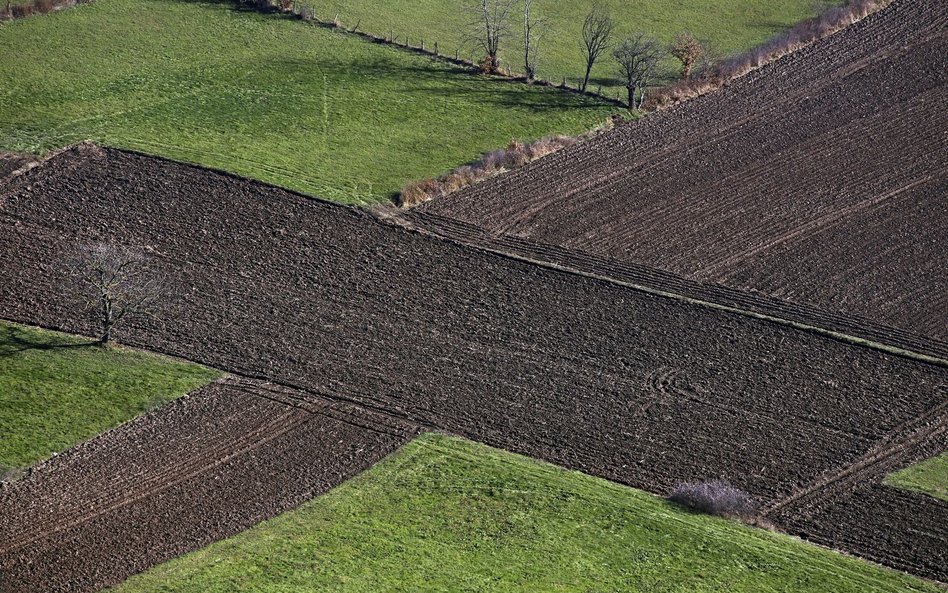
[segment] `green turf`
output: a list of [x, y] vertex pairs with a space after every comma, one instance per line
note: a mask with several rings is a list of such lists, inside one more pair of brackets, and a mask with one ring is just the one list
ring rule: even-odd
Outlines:
[[121, 593], [167, 592], [186, 593], [253, 592], [257, 593], [477, 591], [530, 592], [798, 592], [939, 591], [923, 581], [784, 536], [716, 518], [684, 512], [646, 493], [451, 437], [429, 434], [416, 440], [369, 471], [305, 505], [236, 536], [151, 569], [116, 588]]
[[93, 4], [0, 26], [0, 149], [38, 153], [87, 138], [215, 167], [344, 202], [380, 201], [412, 180], [444, 172], [515, 139], [532, 139], [557, 132], [578, 133], [603, 121], [617, 109], [558, 91], [469, 74], [431, 59], [283, 17], [236, 10], [229, 4], [168, 0], [98, 0]]
[[924, 493], [941, 500], [948, 502], [948, 451], [940, 455], [921, 462], [887, 476], [885, 482], [888, 485], [900, 488]]
[[[746, 50], [800, 21], [816, 14], [820, 6], [828, 4], [805, 0], [680, 0], [668, 1], [646, 0], [600, 0], [608, 8], [616, 24], [615, 40], [634, 31], [643, 31], [666, 43], [680, 32], [688, 29], [701, 39], [708, 40], [719, 54], [729, 54]], [[471, 0], [391, 0], [381, 3], [371, 0], [318, 0], [309, 3], [321, 19], [332, 19], [337, 15], [343, 25], [388, 36], [391, 32], [416, 46], [423, 38], [428, 48], [437, 40], [443, 53], [453, 54], [460, 47], [462, 56], [470, 58], [476, 46], [466, 40], [470, 16], [462, 8], [471, 4]], [[548, 21], [548, 27], [540, 45], [539, 77], [559, 82], [566, 76], [573, 86], [581, 80], [585, 69], [584, 55], [580, 45], [583, 20], [596, 0], [533, 0], [534, 12]], [[521, 15], [514, 14], [511, 36], [501, 47], [502, 62], [517, 72], [523, 72], [522, 51]], [[608, 53], [594, 71], [593, 88], [602, 83], [610, 92], [615, 93], [615, 68]], [[672, 68], [673, 62], [669, 59], [665, 68]], [[520, 10], [521, 3], [516, 3], [514, 11]]]
[[0, 466], [11, 468], [26, 466], [130, 419], [145, 410], [188, 392], [218, 377], [220, 373], [199, 366], [122, 348], [103, 348], [90, 344], [87, 339], [0, 322], [0, 461]]

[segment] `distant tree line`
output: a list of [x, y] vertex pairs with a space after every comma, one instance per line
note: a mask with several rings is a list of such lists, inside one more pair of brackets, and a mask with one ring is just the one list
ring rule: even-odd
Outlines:
[[[593, 69], [604, 55], [611, 54], [616, 73], [627, 91], [627, 104], [630, 109], [643, 108], [649, 85], [657, 78], [659, 66], [666, 57], [671, 56], [680, 63], [680, 75], [683, 80], [689, 79], [698, 67], [710, 65], [708, 45], [689, 32], [682, 32], [666, 47], [644, 32], [636, 32], [616, 42], [614, 38], [615, 24], [606, 6], [596, 3], [584, 19], [581, 36], [581, 46], [584, 58], [584, 72], [579, 90], [583, 92], [587, 91]], [[540, 54], [540, 42], [547, 28], [548, 21], [537, 14], [534, 0], [468, 0], [467, 11], [471, 16], [467, 39], [475, 44], [484, 55], [479, 64], [482, 72], [508, 74], [502, 68], [499, 56], [501, 45], [513, 35], [513, 19], [519, 5], [522, 20], [523, 66], [526, 80], [535, 80]]]

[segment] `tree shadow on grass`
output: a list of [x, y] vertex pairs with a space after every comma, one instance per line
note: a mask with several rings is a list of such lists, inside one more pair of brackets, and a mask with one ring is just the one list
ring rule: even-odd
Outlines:
[[52, 350], [97, 347], [100, 343], [96, 341], [77, 341], [73, 338], [61, 337], [50, 334], [38, 337], [33, 333], [11, 325], [0, 326], [0, 357], [11, 356], [20, 352], [32, 350]]
[[600, 109], [606, 107], [615, 107], [612, 103], [576, 93], [480, 74], [460, 66], [448, 64], [432, 59], [432, 67], [427, 67], [413, 59], [402, 62], [394, 57], [384, 56], [370, 58], [358, 57], [348, 60], [324, 56], [318, 60], [305, 58], [277, 58], [260, 65], [264, 69], [294, 72], [312, 71], [314, 77], [325, 75], [331, 81], [351, 80], [358, 85], [378, 85], [380, 97], [390, 93], [407, 94], [437, 98], [469, 98], [472, 102], [495, 105], [500, 107], [525, 109], [535, 112], [566, 111], [580, 109]]

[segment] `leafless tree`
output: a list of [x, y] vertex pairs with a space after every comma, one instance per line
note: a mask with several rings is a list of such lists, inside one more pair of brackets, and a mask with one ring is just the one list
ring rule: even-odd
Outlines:
[[588, 85], [592, 69], [602, 54], [610, 47], [611, 37], [615, 26], [607, 9], [600, 4], [596, 4], [586, 17], [583, 25], [582, 36], [582, 42], [586, 63], [586, 68], [581, 90], [585, 92]]
[[510, 34], [510, 14], [515, 0], [468, 0], [472, 4], [469, 4], [467, 10], [473, 17], [470, 24], [470, 31], [468, 36], [484, 53], [484, 60], [482, 64], [482, 69], [487, 72], [496, 72], [500, 67], [499, 51], [501, 42]]
[[539, 44], [543, 30], [546, 26], [546, 20], [535, 16], [533, 12], [533, 0], [523, 0], [523, 20], [524, 64], [525, 76], [528, 81], [532, 81], [536, 75], [537, 67], [539, 56]]
[[68, 263], [70, 278], [82, 304], [100, 328], [99, 341], [104, 345], [111, 341], [115, 327], [131, 316], [149, 314], [163, 292], [164, 284], [163, 279], [149, 270], [144, 257], [131, 249], [116, 245], [95, 244], [82, 247]]
[[628, 105], [631, 110], [641, 108], [644, 103], [648, 84], [654, 75], [663, 56], [661, 45], [657, 41], [643, 33], [636, 33], [626, 39], [613, 51], [613, 55], [618, 64], [619, 73], [623, 80], [628, 93]]
[[686, 31], [677, 35], [669, 46], [669, 53], [681, 63], [681, 76], [684, 80], [689, 78], [696, 64], [701, 60], [705, 53], [705, 49], [704, 44], [691, 33]]

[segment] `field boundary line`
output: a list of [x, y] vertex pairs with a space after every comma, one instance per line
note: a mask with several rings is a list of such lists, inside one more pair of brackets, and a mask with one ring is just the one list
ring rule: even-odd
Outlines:
[[[632, 281], [622, 280], [603, 273], [584, 270], [579, 267], [538, 258], [532, 254], [518, 253], [514, 248], [504, 249], [479, 241], [480, 237], [466, 237], [459, 233], [452, 233], [436, 223], [443, 221], [450, 225], [470, 227], [479, 235], [489, 235], [488, 231], [463, 222], [425, 213], [384, 208], [377, 208], [371, 211], [382, 222], [427, 236], [437, 238], [463, 247], [475, 249], [503, 257], [632, 289], [647, 294], [712, 309], [736, 314], [816, 334], [846, 343], [925, 363], [948, 368], [948, 358], [927, 354], [876, 340], [851, 334], [814, 324], [714, 301]], [[537, 247], [563, 251], [568, 254], [570, 250], [537, 244]], [[579, 254], [591, 260], [600, 260], [595, 256], [583, 253]], [[503, 240], [505, 237], [488, 237]], [[435, 224], [428, 224], [433, 218]]]

